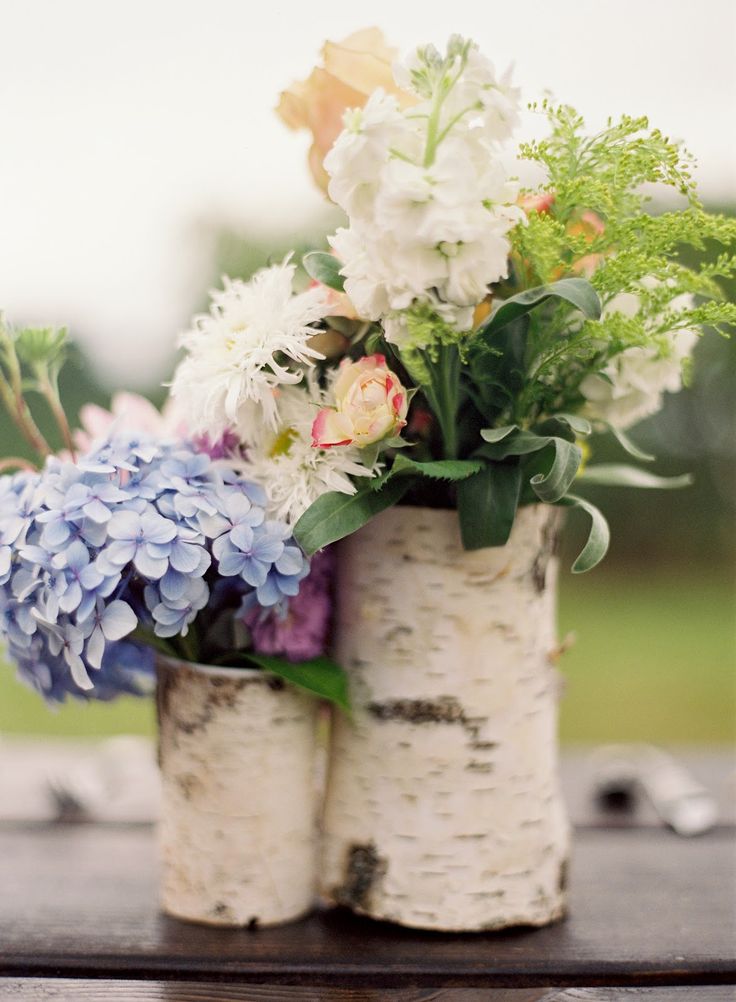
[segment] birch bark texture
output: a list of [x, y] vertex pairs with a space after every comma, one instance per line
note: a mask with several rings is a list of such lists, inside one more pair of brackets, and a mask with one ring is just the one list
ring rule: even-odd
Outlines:
[[387, 510], [342, 543], [338, 558], [336, 657], [349, 673], [353, 718], [338, 716], [332, 737], [324, 816], [323, 891], [328, 899], [370, 916], [412, 927], [448, 931], [487, 930], [522, 924], [542, 926], [564, 915], [569, 829], [559, 784], [557, 733], [558, 676], [551, 656], [556, 646], [556, 546], [559, 510], [540, 505], [521, 508], [507, 546], [468, 552], [461, 548], [457, 512], [400, 506]]
[[210, 925], [237, 926], [275, 925], [295, 919], [312, 909], [316, 894], [317, 834], [316, 747], [317, 701], [261, 670], [219, 669], [161, 658], [157, 667], [157, 698], [162, 799], [159, 827], [162, 909], [170, 915]]

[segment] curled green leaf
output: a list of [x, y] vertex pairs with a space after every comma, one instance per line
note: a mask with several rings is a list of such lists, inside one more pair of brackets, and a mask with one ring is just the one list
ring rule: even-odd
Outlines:
[[585, 573], [597, 565], [603, 558], [607, 552], [610, 542], [610, 532], [607, 521], [599, 509], [586, 500], [574, 495], [568, 495], [558, 501], [557, 504], [568, 507], [577, 507], [590, 516], [591, 522], [588, 538], [585, 545], [572, 566], [572, 574]]
[[662, 477], [626, 464], [597, 464], [585, 468], [578, 477], [579, 481], [596, 485], [619, 486], [648, 489], [677, 489], [686, 487], [692, 484], [693, 479], [689, 474], [671, 477]]

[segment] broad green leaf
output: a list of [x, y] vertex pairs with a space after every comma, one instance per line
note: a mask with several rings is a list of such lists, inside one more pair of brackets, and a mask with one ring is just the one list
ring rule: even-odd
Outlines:
[[332, 254], [321, 251], [314, 251], [305, 255], [302, 261], [303, 266], [309, 275], [317, 281], [337, 291], [344, 292], [344, 278], [340, 274], [341, 262]]
[[654, 461], [655, 457], [643, 451], [621, 430], [611, 425], [607, 425], [608, 429], [613, 435], [625, 451], [634, 458], [644, 462], [649, 462]]
[[346, 711], [350, 710], [346, 673], [340, 666], [326, 657], [320, 657], [304, 662], [293, 662], [277, 657], [248, 652], [247, 657], [253, 664], [323, 699], [328, 700]]
[[521, 486], [521, 471], [518, 463], [493, 463], [485, 464], [478, 473], [460, 483], [458, 489], [458, 509], [463, 547], [468, 550], [504, 545], [508, 540], [513, 524], [518, 504]]
[[461, 481], [480, 471], [483, 465], [480, 460], [442, 460], [423, 462], [417, 462], [401, 454], [396, 457], [392, 466], [381, 478], [372, 482], [373, 489], [382, 490], [385, 483], [400, 475], [418, 475], [433, 479], [453, 481]]
[[686, 475], [671, 477], [662, 477], [626, 464], [598, 464], [584, 468], [578, 479], [582, 482], [599, 485], [657, 489], [674, 489], [688, 487], [693, 481], [691, 475]]
[[559, 505], [579, 508], [588, 514], [592, 520], [588, 540], [572, 566], [572, 573], [584, 573], [596, 566], [604, 557], [608, 549], [610, 541], [610, 531], [606, 519], [596, 507], [589, 502], [575, 495], [568, 495], [558, 501]]
[[557, 298], [568, 302], [579, 310], [588, 318], [599, 319], [601, 314], [601, 304], [595, 289], [585, 278], [566, 278], [553, 283], [526, 290], [505, 301], [487, 321], [478, 328], [477, 335], [485, 338], [504, 327], [514, 320], [530, 312], [552, 298]]
[[538, 473], [531, 478], [530, 484], [536, 495], [543, 501], [549, 503], [554, 503], [564, 496], [575, 478], [582, 459], [582, 452], [580, 448], [564, 439], [554, 438], [552, 441], [555, 451], [554, 459], [551, 467], [546, 474]]
[[337, 492], [330, 492], [322, 495], [305, 511], [294, 527], [294, 537], [308, 556], [359, 529], [377, 514], [395, 504], [411, 485], [411, 478], [399, 478], [377, 491], [367, 486], [352, 496]]

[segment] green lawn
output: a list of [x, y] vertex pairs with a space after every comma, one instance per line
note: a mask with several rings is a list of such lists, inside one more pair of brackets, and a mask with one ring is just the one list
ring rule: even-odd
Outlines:
[[[679, 569], [655, 574], [606, 568], [578, 578], [563, 574], [560, 613], [560, 636], [574, 630], [577, 640], [560, 662], [567, 685], [562, 712], [562, 738], [568, 742], [630, 741], [723, 743], [736, 740], [736, 606], [732, 584]], [[9, 668], [0, 670], [0, 733], [39, 733], [59, 735], [93, 735], [119, 733], [152, 733], [153, 709], [150, 701], [124, 700], [112, 705], [69, 705], [50, 713], [36, 695], [16, 683]]]

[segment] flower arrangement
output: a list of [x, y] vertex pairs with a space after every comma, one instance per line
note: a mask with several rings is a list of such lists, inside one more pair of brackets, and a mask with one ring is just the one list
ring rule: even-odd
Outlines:
[[[649, 460], [625, 434], [631, 425], [660, 409], [664, 393], [680, 390], [702, 325], [722, 328], [736, 318], [736, 307], [722, 301], [717, 280], [734, 272], [735, 221], [705, 212], [697, 199], [688, 154], [641, 118], [626, 117], [591, 135], [574, 109], [545, 102], [531, 110], [547, 119], [549, 136], [509, 151], [509, 140], [521, 116], [519, 92], [468, 40], [453, 36], [444, 53], [426, 45], [401, 62], [375, 28], [325, 46], [325, 66], [283, 94], [278, 112], [290, 127], [311, 129], [314, 140], [308, 161], [317, 181], [346, 215], [346, 224], [328, 239], [331, 250], [311, 252], [303, 261], [314, 285], [293, 296], [294, 265], [285, 262], [214, 295], [212, 310], [181, 341], [188, 353], [173, 379], [172, 394], [191, 403], [190, 420], [206, 435], [235, 434], [243, 451], [242, 471], [265, 489], [271, 510], [290, 524], [306, 553], [313, 553], [357, 529], [384, 508], [401, 502], [457, 508], [464, 545], [469, 549], [505, 544], [520, 506], [538, 503], [582, 507], [591, 517], [590, 537], [572, 570], [592, 568], [606, 553], [609, 532], [603, 514], [575, 492], [576, 482], [667, 488], [686, 484], [687, 478], [664, 479], [628, 465], [582, 463], [589, 435], [608, 430], [636, 460]], [[677, 191], [684, 206], [656, 216], [645, 213], [645, 186], [654, 184]], [[682, 264], [681, 250], [714, 242], [725, 248], [715, 261], [695, 268]], [[521, 189], [508, 164], [512, 153], [543, 175], [538, 187]]]
[[[456, 509], [466, 549], [504, 545], [520, 507], [540, 503], [581, 507], [591, 516], [590, 536], [572, 570], [587, 571], [604, 556], [609, 534], [603, 514], [575, 491], [576, 482], [670, 488], [688, 479], [665, 480], [632, 465], [583, 463], [589, 435], [609, 429], [638, 461], [650, 459], [627, 436], [628, 427], [652, 412], [687, 379], [693, 346], [703, 325], [721, 328], [736, 319], [736, 307], [721, 300], [717, 280], [734, 272], [735, 221], [705, 211], [697, 199], [687, 154], [641, 118], [623, 118], [590, 135], [574, 109], [545, 102], [531, 109], [549, 124], [546, 139], [509, 146], [521, 115], [520, 93], [470, 41], [453, 35], [444, 52], [425, 45], [401, 61], [375, 28], [325, 47], [325, 66], [283, 94], [278, 112], [290, 127], [311, 129], [310, 168], [345, 216], [345, 224], [303, 261], [311, 286], [289, 257], [246, 280], [228, 280], [181, 339], [185, 354], [172, 378], [168, 420], [149, 410], [138, 429], [94, 412], [89, 421], [105, 427], [103, 440], [72, 433], [57, 392], [66, 332], [2, 329], [0, 398], [46, 466], [2, 478], [0, 528], [3, 629], [23, 675], [53, 699], [94, 688], [96, 696], [133, 685], [123, 667], [130, 644], [161, 646], [190, 658], [228, 659], [262, 637], [266, 658], [289, 652], [309, 661], [323, 653], [328, 613], [308, 617], [308, 606], [324, 607], [325, 557], [310, 580], [308, 559], [397, 502]], [[54, 458], [23, 395], [27, 388], [43, 395], [57, 421], [67, 456]], [[667, 186], [682, 196], [682, 208], [647, 215], [645, 185]], [[713, 262], [694, 268], [681, 263], [681, 249], [714, 243], [725, 249]], [[514, 171], [524, 161], [534, 164], [542, 181], [522, 189]], [[284, 637], [285, 623], [302, 623], [307, 639]], [[302, 580], [311, 599], [297, 599]]]
[[[156, 655], [162, 797], [162, 904], [170, 914], [211, 924], [250, 925], [291, 920], [311, 909], [317, 877], [314, 776], [317, 706], [299, 687], [352, 711], [335, 717], [323, 814], [321, 880], [327, 898], [363, 913], [420, 928], [463, 931], [549, 923], [564, 914], [569, 835], [556, 769], [554, 551], [560, 507], [586, 511], [591, 531], [572, 571], [588, 571], [604, 557], [610, 537], [605, 517], [576, 490], [580, 483], [676, 488], [689, 478], [659, 478], [640, 466], [594, 462], [589, 437], [610, 430], [633, 459], [649, 461], [627, 431], [686, 381], [698, 333], [736, 322], [736, 307], [724, 301], [717, 281], [736, 272], [736, 221], [705, 212], [696, 195], [688, 154], [641, 118], [624, 117], [591, 134], [573, 108], [545, 102], [530, 109], [547, 123], [545, 139], [511, 145], [522, 112], [519, 92], [470, 41], [453, 35], [443, 53], [428, 44], [401, 61], [375, 28], [324, 49], [325, 65], [282, 94], [278, 111], [287, 125], [312, 132], [309, 164], [316, 181], [345, 215], [342, 226], [297, 266], [291, 255], [244, 280], [228, 278], [181, 338], [182, 353], [163, 413], [132, 395], [118, 395], [109, 413], [89, 406], [73, 431], [58, 394], [66, 331], [0, 328], [0, 400], [39, 460], [4, 459], [0, 481], [0, 631], [22, 678], [52, 702], [143, 691]], [[58, 427], [58, 454], [37, 425], [26, 392], [44, 400]], [[651, 184], [675, 190], [681, 207], [649, 215], [645, 202]], [[685, 264], [683, 249], [723, 251], [696, 266]], [[333, 544], [339, 540], [336, 609], [332, 625]], [[524, 187], [516, 176], [522, 165], [533, 166], [539, 182]], [[333, 648], [346, 673], [326, 655]]]

